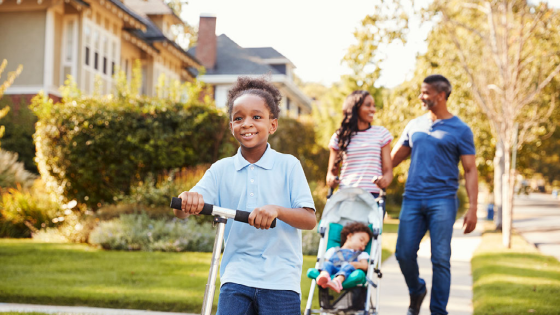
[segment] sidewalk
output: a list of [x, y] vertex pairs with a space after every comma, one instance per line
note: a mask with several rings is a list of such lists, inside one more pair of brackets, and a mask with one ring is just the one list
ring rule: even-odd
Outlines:
[[88, 315], [92, 314], [109, 315], [196, 315], [192, 314], [171, 312], [162, 312], [138, 310], [117, 309], [101, 308], [90, 307], [72, 306], [60, 306], [40, 305], [5, 303], [0, 303], [0, 312], [38, 312], [52, 314], [57, 314]]
[[[483, 221], [487, 215], [483, 205], [479, 205], [477, 229], [471, 233], [464, 235], [462, 228], [463, 219], [461, 218], [455, 222], [452, 241], [451, 274], [451, 292], [447, 310], [450, 314], [459, 315], [469, 315], [473, 313], [472, 298], [472, 278], [470, 261], [474, 252], [479, 246], [483, 229]], [[380, 314], [387, 315], [401, 315], [406, 314], [409, 303], [408, 290], [394, 255], [383, 263], [382, 268], [383, 275], [380, 288]], [[422, 305], [421, 314], [429, 314], [430, 294], [432, 275], [432, 267], [430, 259], [430, 241], [427, 237], [420, 245], [418, 256], [418, 261], [421, 276], [426, 282], [428, 289], [428, 293]]]

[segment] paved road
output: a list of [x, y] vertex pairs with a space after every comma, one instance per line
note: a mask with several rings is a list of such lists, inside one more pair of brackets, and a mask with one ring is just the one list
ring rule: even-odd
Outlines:
[[529, 242], [534, 244], [543, 254], [553, 256], [560, 260], [560, 200], [554, 198], [549, 194], [531, 194], [527, 196], [517, 196], [514, 201], [513, 229], [522, 236]]

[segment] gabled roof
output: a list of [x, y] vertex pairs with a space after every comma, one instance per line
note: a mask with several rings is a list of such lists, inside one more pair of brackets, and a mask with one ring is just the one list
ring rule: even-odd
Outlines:
[[253, 48], [245, 48], [246, 50], [255, 55], [260, 57], [262, 59], [281, 59], [279, 58], [288, 59], [280, 53], [278, 51], [271, 47], [255, 47]]
[[[247, 75], [282, 74], [266, 63], [261, 55], [265, 56], [274, 55], [274, 58], [286, 58], [272, 48], [268, 47], [264, 48], [242, 48], [227, 36], [223, 34], [217, 37], [217, 50], [216, 63], [214, 69], [206, 69], [205, 75]], [[196, 46], [188, 50], [194, 56], [196, 52]]]
[[160, 0], [125, 0], [126, 5], [142, 15], [146, 16], [155, 15], [171, 15], [177, 20], [183, 23], [183, 22], [169, 6]]
[[[157, 42], [164, 42], [171, 45], [187, 57], [200, 65], [200, 62], [192, 55], [187, 52], [174, 41], [166, 37], [162, 32], [151, 20], [148, 16], [151, 12], [168, 12], [164, 14], [174, 14], [170, 8], [160, 0], [126, 0], [126, 6], [129, 6], [137, 15], [144, 25], [146, 25], [146, 30], [142, 31], [137, 29], [126, 29], [129, 32], [154, 48], [153, 44]], [[141, 3], [143, 2], [147, 3], [144, 5]]]
[[142, 20], [140, 14], [139, 14], [130, 8], [128, 7], [122, 2], [118, 0], [109, 0], [110, 4], [111, 3], [126, 13], [139, 22], [145, 25], [145, 24]]

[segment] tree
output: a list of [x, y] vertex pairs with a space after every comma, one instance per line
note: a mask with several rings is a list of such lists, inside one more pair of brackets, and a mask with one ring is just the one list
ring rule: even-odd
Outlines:
[[455, 47], [455, 54], [468, 79], [473, 97], [488, 119], [493, 133], [497, 139], [497, 151], [503, 150], [504, 172], [502, 177], [503, 231], [503, 242], [506, 247], [511, 247], [511, 231], [513, 204], [514, 170], [511, 169], [511, 154], [516, 136], [518, 147], [537, 138], [539, 134], [534, 131], [547, 122], [554, 109], [555, 103], [553, 95], [541, 95], [542, 90], [560, 73], [560, 41], [558, 37], [560, 14], [543, 3], [532, 5], [523, 0], [496, 0], [450, 1], [436, 0], [430, 9], [441, 17], [441, 26], [445, 30], [444, 34]]

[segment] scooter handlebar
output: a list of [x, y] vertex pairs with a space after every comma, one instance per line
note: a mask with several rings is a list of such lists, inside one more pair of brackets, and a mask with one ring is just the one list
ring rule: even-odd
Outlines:
[[[211, 204], [205, 203], [203, 208], [199, 214], [210, 215], [219, 215], [223, 216], [227, 218], [231, 218], [239, 222], [248, 223], [250, 212], [239, 210], [234, 210], [218, 207]], [[170, 207], [174, 209], [181, 210], [182, 200], [181, 198], [173, 197], [171, 201]], [[276, 217], [271, 224], [270, 228], [274, 228], [276, 225]]]

